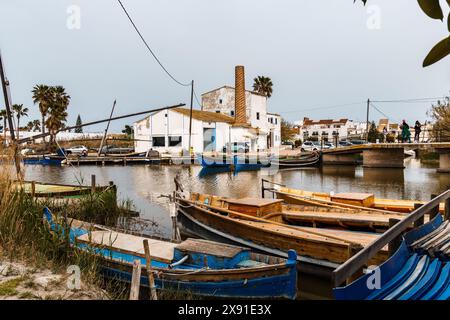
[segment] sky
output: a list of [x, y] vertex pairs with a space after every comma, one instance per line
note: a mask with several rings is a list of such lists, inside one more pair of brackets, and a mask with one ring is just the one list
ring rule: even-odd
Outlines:
[[[349, 118], [359, 122], [366, 119], [366, 99], [377, 101], [443, 97], [450, 94], [450, 57], [427, 68], [422, 68], [423, 59], [434, 44], [448, 35], [445, 23], [427, 18], [414, 0], [369, 0], [366, 7], [351, 0], [150, 0], [122, 0], [130, 15], [157, 56], [175, 78], [184, 83], [194, 80], [198, 95], [220, 86], [234, 84], [234, 65], [245, 65], [247, 89], [251, 88], [255, 76], [262, 75], [270, 77], [274, 83], [273, 94], [268, 103], [268, 111], [278, 113], [291, 122], [307, 117], [315, 119], [332, 118]], [[62, 85], [71, 96], [68, 124], [73, 126], [79, 113], [84, 122], [108, 118], [113, 101], [117, 99], [116, 116], [164, 106], [190, 102], [190, 89], [179, 85], [167, 76], [146, 49], [116, 0], [0, 0], [0, 48], [11, 87], [12, 103], [22, 103], [30, 109], [29, 117], [21, 123], [40, 118], [37, 106], [32, 103], [31, 90], [35, 84]], [[369, 117], [376, 121], [385, 114], [394, 121], [405, 119], [409, 122], [426, 120], [431, 100], [417, 103], [399, 103], [373, 102], [382, 113], [371, 107]], [[118, 132], [137, 117], [113, 122], [111, 130]], [[86, 131], [104, 130], [104, 124], [91, 127]], [[0, 108], [5, 103], [0, 92]], [[445, 15], [449, 13], [444, 1]]]

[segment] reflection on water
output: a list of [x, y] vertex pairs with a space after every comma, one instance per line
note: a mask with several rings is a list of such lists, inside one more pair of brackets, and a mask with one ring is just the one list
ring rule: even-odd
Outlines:
[[140, 166], [107, 166], [60, 167], [26, 166], [26, 179], [46, 182], [75, 184], [80, 183], [89, 184], [91, 174], [95, 174], [98, 184], [106, 184], [112, 180], [118, 186], [119, 198], [132, 200], [143, 218], [154, 220], [159, 224], [159, 228], [154, 231], [169, 237], [171, 223], [167, 208], [167, 199], [157, 197], [161, 194], [170, 194], [174, 188], [173, 180], [178, 171], [185, 187], [191, 191], [214, 194], [232, 197], [260, 197], [261, 177], [270, 180], [295, 188], [327, 192], [368, 192], [380, 197], [406, 199], [428, 200], [431, 194], [443, 191], [450, 185], [450, 175], [436, 173], [436, 167], [422, 166], [418, 160], [412, 159], [405, 162], [406, 170], [390, 169], [380, 169], [345, 166], [325, 166], [321, 168], [306, 168], [291, 170], [279, 171], [271, 175], [267, 175], [268, 171], [254, 171], [234, 173], [230, 172], [213, 173], [202, 171], [200, 166], [158, 166], [154, 165]]

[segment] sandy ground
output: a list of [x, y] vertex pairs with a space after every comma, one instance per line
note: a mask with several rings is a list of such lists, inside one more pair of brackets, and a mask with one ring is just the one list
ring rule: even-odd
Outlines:
[[34, 299], [59, 300], [57, 299], [72, 300], [102, 300], [107, 299], [106, 293], [102, 290], [91, 285], [87, 285], [82, 280], [79, 289], [69, 289], [73, 286], [73, 275], [68, 273], [66, 274], [57, 274], [47, 269], [43, 269], [31, 268], [20, 262], [9, 262], [0, 256], [0, 300]]

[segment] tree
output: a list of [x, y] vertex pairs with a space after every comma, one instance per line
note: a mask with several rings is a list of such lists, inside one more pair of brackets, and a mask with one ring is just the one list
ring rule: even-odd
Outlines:
[[281, 141], [285, 142], [286, 141], [292, 141], [295, 139], [295, 135], [298, 133], [298, 129], [295, 128], [293, 124], [289, 122], [284, 119], [281, 119]]
[[263, 76], [259, 76], [255, 78], [254, 79], [253, 90], [259, 93], [264, 95], [269, 98], [271, 97], [273, 90], [272, 91], [273, 84], [270, 78], [268, 77]]
[[[423, 67], [426, 67], [435, 63], [450, 54], [450, 35], [440, 41], [433, 47], [425, 58], [423, 62]], [[430, 18], [443, 21], [444, 17], [442, 8], [441, 8], [439, 0], [417, 0], [420, 7], [423, 12]], [[450, 31], [450, 12], [447, 18], [447, 31]], [[361, 0], [365, 6], [367, 0]], [[446, 0], [447, 3], [450, 8], [450, 0]]]
[[28, 116], [28, 108], [24, 107], [23, 104], [16, 104], [12, 105], [12, 110], [15, 112], [17, 120], [17, 138], [19, 138], [20, 126], [20, 118], [26, 116]]
[[[47, 115], [49, 110], [49, 106], [51, 102], [52, 96], [52, 91], [50, 87], [46, 85], [41, 84], [35, 86], [32, 91], [33, 97], [32, 95], [33, 102], [34, 104], [38, 104], [39, 106], [39, 110], [41, 114], [41, 124], [45, 124], [45, 119]], [[44, 135], [45, 131], [45, 125], [42, 125], [42, 132]]]
[[64, 127], [66, 121], [67, 115], [67, 108], [70, 102], [70, 96], [65, 92], [65, 88], [61, 86], [57, 86], [55, 87], [50, 87], [50, 97], [48, 105], [48, 116], [45, 121], [45, 125], [50, 133], [50, 143], [53, 143], [55, 140], [57, 132]]
[[27, 131], [32, 131], [34, 126], [33, 121], [29, 121], [26, 126]]
[[122, 131], [122, 133], [126, 134], [127, 136], [132, 137], [134, 133], [134, 131], [133, 127], [129, 126], [130, 125], [125, 125], [125, 127]]
[[[76, 126], [78, 126], [82, 125], [82, 121], [80, 115], [78, 115], [76, 122]], [[77, 133], [83, 133], [83, 128], [81, 127], [77, 127], [79, 128], [75, 128], [74, 132]]]
[[428, 114], [434, 122], [433, 128], [431, 133], [435, 141], [450, 141], [450, 97], [445, 97], [443, 101], [438, 101], [434, 106], [433, 104], [431, 108], [428, 112]]
[[381, 133], [379, 132], [378, 131], [376, 125], [374, 121], [372, 121], [370, 125], [369, 131], [368, 134], [368, 141], [372, 143], [375, 143], [377, 139], [379, 139], [381, 142], [383, 138]]
[[33, 120], [33, 132], [38, 131], [42, 130], [41, 129], [41, 123], [40, 121], [36, 119], [37, 120]]
[[0, 109], [0, 118], [4, 119], [3, 120], [3, 135], [5, 141], [6, 139], [6, 134], [7, 118], [7, 113], [6, 109], [2, 109], [1, 111]]

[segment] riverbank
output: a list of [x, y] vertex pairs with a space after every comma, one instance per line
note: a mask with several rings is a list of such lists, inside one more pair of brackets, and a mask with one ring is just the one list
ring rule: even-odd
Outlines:
[[82, 279], [78, 282], [76, 270], [71, 272], [74, 268], [69, 268], [65, 270], [52, 270], [47, 267], [37, 267], [28, 261], [9, 261], [0, 251], [0, 300], [100, 300], [105, 300], [109, 299], [109, 295], [106, 291], [91, 283]]

